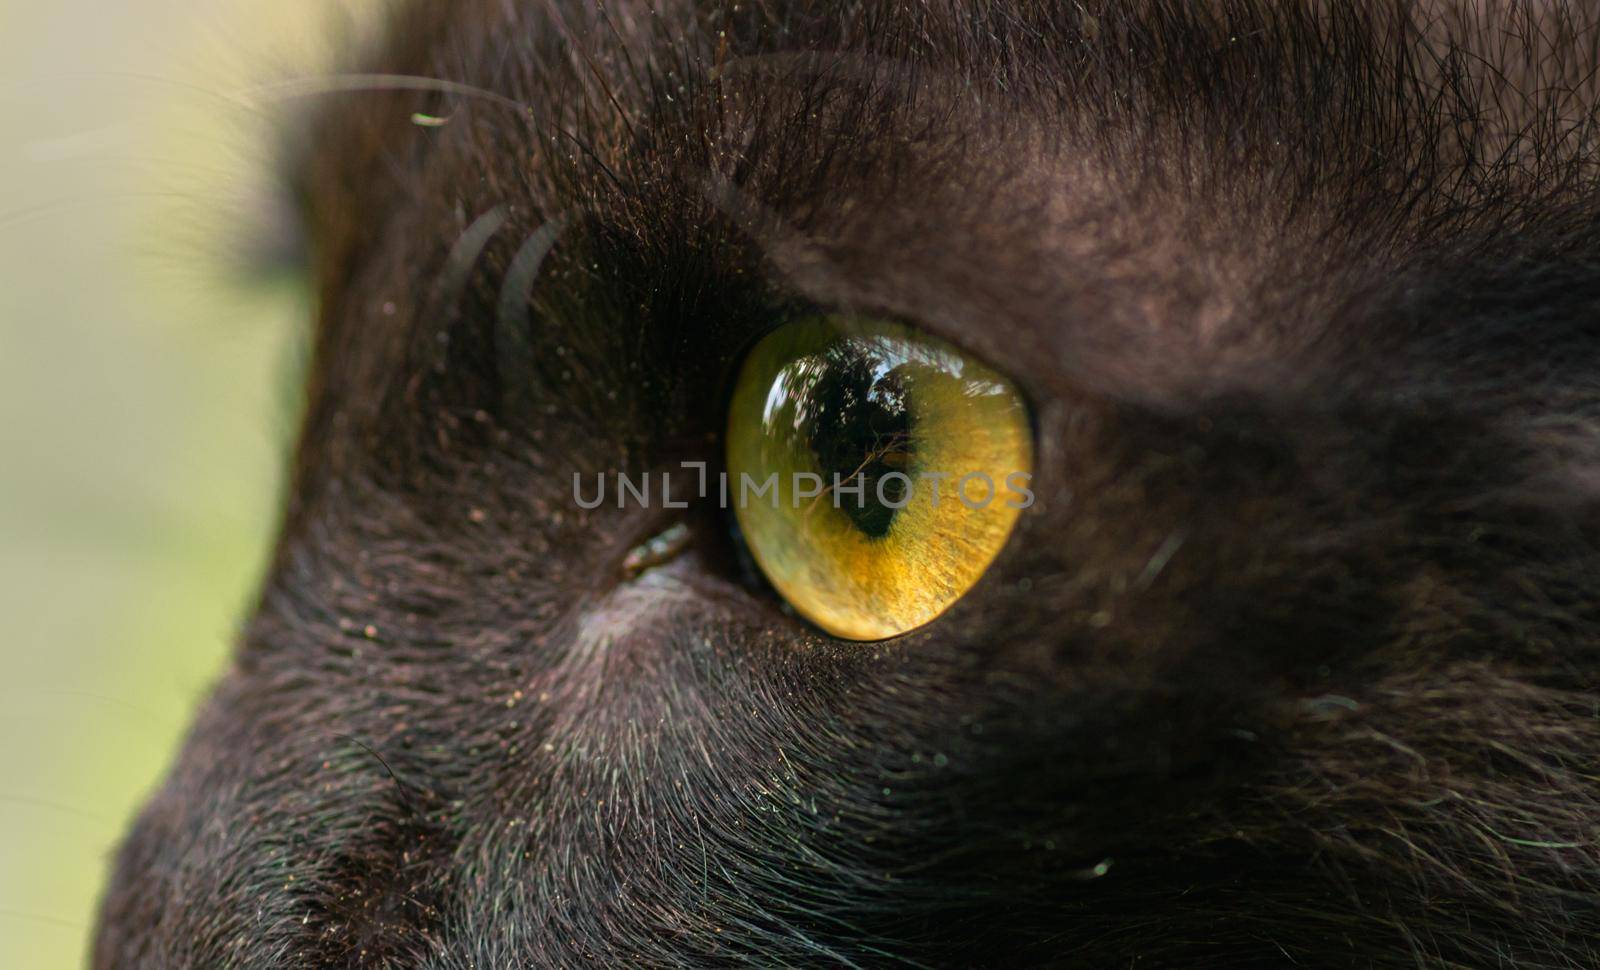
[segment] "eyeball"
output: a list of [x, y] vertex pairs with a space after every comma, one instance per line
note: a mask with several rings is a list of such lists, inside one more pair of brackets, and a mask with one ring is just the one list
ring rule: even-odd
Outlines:
[[744, 360], [730, 404], [726, 437], [729, 498], [747, 545], [771, 585], [802, 615], [835, 637], [865, 641], [888, 639], [920, 627], [939, 616], [971, 589], [1003, 549], [1023, 509], [1031, 504], [1032, 428], [1025, 403], [1012, 382], [952, 346], [899, 323], [830, 315], [788, 323], [761, 339]]

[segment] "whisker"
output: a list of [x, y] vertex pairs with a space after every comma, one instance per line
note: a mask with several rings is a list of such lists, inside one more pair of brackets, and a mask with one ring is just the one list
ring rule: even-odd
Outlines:
[[460, 235], [448, 255], [445, 268], [439, 282], [439, 292], [444, 298], [446, 307], [454, 307], [469, 281], [474, 268], [491, 239], [505, 223], [507, 216], [506, 208], [497, 205], [477, 217]]
[[802, 234], [792, 229], [780, 215], [746, 193], [720, 173], [712, 171], [700, 182], [702, 196], [717, 209], [753, 235], [763, 247], [793, 247], [810, 248], [809, 240]]
[[788, 225], [782, 216], [747, 194], [720, 173], [712, 172], [701, 183], [700, 188], [707, 201], [747, 232], [771, 262], [774, 269], [798, 287], [807, 291], [830, 286], [841, 291], [831, 297], [846, 310], [848, 288], [835, 285], [841, 275], [835, 261], [828, 257], [811, 237]]
[[50, 697], [73, 698], [100, 702], [108, 707], [117, 709], [164, 731], [181, 725], [178, 719], [169, 717], [165, 719], [153, 711], [128, 702], [113, 695], [78, 689], [57, 688], [27, 689], [14, 689], [8, 692], [12, 697]]
[[106, 153], [126, 144], [137, 129], [131, 122], [123, 121], [84, 129], [69, 134], [26, 141], [22, 147], [22, 155], [31, 162], [40, 163], [108, 157]]
[[295, 78], [245, 89], [240, 95], [272, 101], [296, 99], [330, 93], [375, 92], [406, 90], [451, 94], [483, 100], [521, 114], [532, 114], [531, 106], [492, 91], [466, 83], [415, 75], [372, 73], [349, 73]]
[[[452, 247], [433, 291], [435, 300], [450, 314], [458, 314], [460, 299], [471, 279], [474, 268], [491, 240], [504, 224], [508, 216], [504, 206], [497, 205], [475, 218], [462, 232]], [[448, 335], [441, 331], [440, 343], [435, 346], [437, 357], [432, 366], [435, 372], [443, 372], [447, 365]], [[407, 393], [414, 393], [419, 385], [414, 379]]]
[[963, 83], [957, 75], [884, 57], [831, 51], [808, 51], [753, 54], [730, 59], [712, 68], [708, 75], [712, 81], [760, 72], [781, 73], [796, 77], [816, 77], [831, 76], [862, 83], [891, 82], [903, 90], [910, 90], [925, 76], [956, 85]]
[[58, 199], [23, 207], [0, 213], [0, 229], [8, 228], [31, 219], [71, 210], [87, 204], [152, 199], [192, 200], [193, 196], [181, 192], [163, 191], [127, 191], [103, 193], [72, 198]]
[[54, 926], [65, 929], [83, 932], [88, 927], [83, 922], [39, 913], [7, 907], [0, 907], [0, 917], [30, 921]]
[[70, 163], [75, 166], [115, 172], [119, 167], [131, 176], [147, 183], [161, 176], [211, 180], [215, 182], [241, 178], [241, 166], [237, 166], [144, 154], [114, 153], [110, 150], [98, 152], [73, 146], [71, 137], [65, 139], [29, 143], [23, 146], [23, 153], [32, 164]]
[[[414, 819], [422, 817], [411, 800], [412, 786], [396, 774], [387, 760], [374, 748], [358, 738], [347, 734], [335, 733], [334, 737], [355, 745], [377, 760], [395, 786], [403, 807]], [[418, 792], [420, 796], [426, 793]]]
[[534, 230], [518, 249], [506, 271], [497, 303], [495, 337], [496, 357], [527, 357], [531, 342], [531, 308], [532, 292], [545, 260], [570, 221], [566, 214], [558, 214]]
[[42, 809], [58, 812], [102, 825], [115, 825], [117, 820], [108, 816], [53, 800], [26, 795], [0, 793], [0, 803], [4, 803]]
[[68, 82], [88, 80], [105, 81], [140, 81], [200, 95], [255, 114], [261, 113], [259, 105], [237, 94], [164, 76], [137, 72], [115, 71], [92, 71], [88, 72], [76, 72], [21, 79], [7, 86], [13, 91], [21, 90], [40, 85], [56, 86]]

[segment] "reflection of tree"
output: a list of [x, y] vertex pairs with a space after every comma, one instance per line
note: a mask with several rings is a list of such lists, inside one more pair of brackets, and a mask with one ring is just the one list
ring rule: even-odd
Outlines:
[[[824, 495], [831, 493], [834, 475], [847, 484], [859, 478], [863, 489], [856, 500], [835, 503], [866, 534], [876, 537], [886, 534], [897, 510], [877, 500], [880, 481], [890, 472], [907, 472], [912, 466], [911, 411], [907, 403], [910, 381], [904, 367], [894, 367], [871, 345], [856, 341], [842, 341], [821, 354], [798, 363], [795, 386], [805, 388], [796, 396], [797, 426], [814, 456], [826, 484]], [[906, 500], [906, 483], [897, 477], [882, 482], [884, 497], [894, 506]]]

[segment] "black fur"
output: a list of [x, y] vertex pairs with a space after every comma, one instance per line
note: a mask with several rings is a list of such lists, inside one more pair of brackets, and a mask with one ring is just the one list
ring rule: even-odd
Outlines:
[[[168, 781], [131, 833], [105, 900], [96, 967], [942, 966], [1571, 968], [1600, 966], [1600, 549], [1600, 199], [1596, 178], [1596, 18], [1578, 4], [972, 0], [691, 3], [438, 1], [402, 7], [358, 90], [328, 96], [297, 167], [321, 304], [307, 415], [281, 540], [257, 615]], [[1015, 378], [1035, 410], [1038, 503], [979, 587], [931, 627], [882, 645], [837, 643], [791, 617], [742, 567], [723, 512], [697, 507], [691, 553], [632, 577], [619, 568], [628, 550], [671, 524], [669, 513], [576, 508], [571, 475], [718, 460], [729, 373], [753, 338], [815, 305], [903, 318], [962, 345]], [[526, 294], [512, 269], [527, 240], [555, 242]]]

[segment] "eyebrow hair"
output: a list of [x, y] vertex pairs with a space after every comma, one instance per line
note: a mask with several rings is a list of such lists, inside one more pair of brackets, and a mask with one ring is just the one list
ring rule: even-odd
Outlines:
[[[527, 232], [561, 212], [594, 212], [638, 240], [701, 229], [718, 204], [701, 190], [709, 182], [787, 222], [791, 243], [807, 237], [806, 217], [853, 181], [862, 196], [878, 196], [907, 178], [907, 143], [916, 142], [918, 179], [955, 171], [967, 186], [1006, 175], [992, 134], [1065, 144], [1126, 200], [1157, 197], [1210, 216], [1264, 203], [1273, 219], [1322, 234], [1321, 244], [1403, 256], [1445, 242], [1463, 252], [1510, 229], [1583, 237], [1596, 182], [1596, 17], [1568, 4], [1326, 2], [1246, 0], [1061, 3], [1051, 0], [826, 4], [816, 0], [772, 0], [729, 7], [716, 3], [543, 3], [511, 8], [472, 0], [483, 9], [478, 17], [448, 13], [449, 4], [413, 2], [359, 78], [417, 78], [399, 89], [330, 95], [296, 167], [316, 247], [337, 264], [348, 245], [371, 245], [372, 226], [349, 215], [389, 211], [398, 196], [441, 208], [467, 202], [463, 176], [492, 174], [502, 198], [529, 209]], [[433, 198], [418, 187], [422, 165], [451, 169], [461, 199]], [[416, 115], [453, 120], [436, 130], [402, 122]]]
[[[712, 178], [783, 220], [790, 238], [825, 247], [837, 243], [840, 219], [853, 219], [866, 274], [882, 271], [884, 255], [920, 242], [918, 280], [870, 280], [914, 295], [954, 266], [970, 300], [1017, 279], [980, 279], [969, 257], [996, 241], [1061, 242], [1061, 226], [1041, 227], [1003, 191], [1026, 185], [1016, 144], [1076, 163], [1095, 181], [1074, 200], [1099, 207], [1092, 217], [1168, 232], [1173, 266], [1188, 255], [1179, 235], [1209, 223], [1210, 243], [1255, 247], [1238, 261], [1258, 281], [1269, 273], [1249, 260], [1284, 248], [1319, 263], [1289, 267], [1295, 305], [1382, 302], [1362, 287], [1397, 286], [1415, 303], [1477, 280], [1466, 268], [1488, 261], [1501, 276], [1600, 248], [1600, 220], [1595, 220], [1597, 16], [1570, 4], [1259, 0], [1083, 2], [765, 0], [749, 3], [441, 3], [411, 2], [360, 74], [433, 79], [441, 83], [329, 95], [309, 130], [298, 173], [322, 284], [321, 344], [351, 347], [340, 376], [313, 376], [313, 389], [340, 387], [324, 406], [372, 410], [383, 380], [399, 395], [439, 358], [436, 308], [418, 308], [406, 328], [351, 319], [345, 303], [364, 298], [352, 271], [387, 253], [386, 287], [433, 274], [474, 218], [507, 204], [505, 237], [519, 243], [559, 214], [575, 218], [544, 268], [564, 275], [535, 289], [596, 324], [578, 339], [599, 341], [596, 314], [627, 299], [683, 299], [710, 285], [708, 258], [731, 259], [753, 241], [701, 188]], [[1084, 263], [1080, 284], [1110, 305], [1113, 285], [1149, 299], [1129, 256], [1162, 257], [1162, 248], [1089, 226], [1112, 251]], [[936, 319], [839, 283], [838, 259], [799, 291], [819, 300]], [[448, 312], [468, 326], [496, 318], [503, 279], [483, 280], [479, 313]], [[608, 338], [637, 354], [651, 313], [614, 313], [626, 332]], [[898, 193], [916, 219], [942, 219], [937, 240], [885, 212]], [[1202, 278], [1166, 288], [1172, 299], [1195, 300], [1222, 289]], [[575, 334], [543, 326], [555, 313], [534, 322], [533, 343], [554, 349]], [[622, 294], [574, 285], [601, 265]], [[510, 267], [503, 239], [486, 249], [488, 267]], [[681, 324], [703, 328], [739, 316], [718, 311]], [[995, 354], [979, 332], [960, 333], [970, 350]], [[592, 380], [624, 380], [626, 363], [613, 362]], [[488, 342], [481, 335], [452, 343], [449, 353]], [[1042, 293], [1038, 306], [1060, 305], [1059, 293]], [[961, 321], [933, 327], [950, 339]], [[413, 125], [413, 115], [449, 121]]]
[[[1122, 151], [1141, 141], [1191, 169], [1170, 174], [1205, 179], [1204, 166], [1231, 165], [1274, 174], [1275, 187], [1296, 200], [1337, 192], [1382, 194], [1393, 203], [1389, 222], [1433, 227], [1530, 215], [1529, 195], [1568, 197], [1594, 182], [1597, 14], [1572, 3], [1426, 2], [1243, 0], [1059, 3], [1054, 0], [946, 0], [913, 6], [874, 0], [844, 4], [774, 0], [731, 8], [719, 3], [541, 3], [522, 13], [475, 0], [484, 8], [485, 36], [464, 37], [442, 4], [412, 3], [367, 76], [426, 81], [442, 90], [385, 93], [435, 106], [428, 116], [449, 117], [470, 108], [512, 142], [521, 127], [537, 135], [536, 163], [567, 173], [566, 189], [595, 200], [675, 162], [728, 120], [731, 98], [747, 99], [750, 109], [819, 103], [862, 88], [826, 133], [791, 120], [778, 130], [733, 133], [779, 141], [782, 148], [876, 155], [874, 143], [938, 76], [1005, 114], [1030, 112]], [[370, 131], [370, 97], [332, 97], [321, 131]]]

